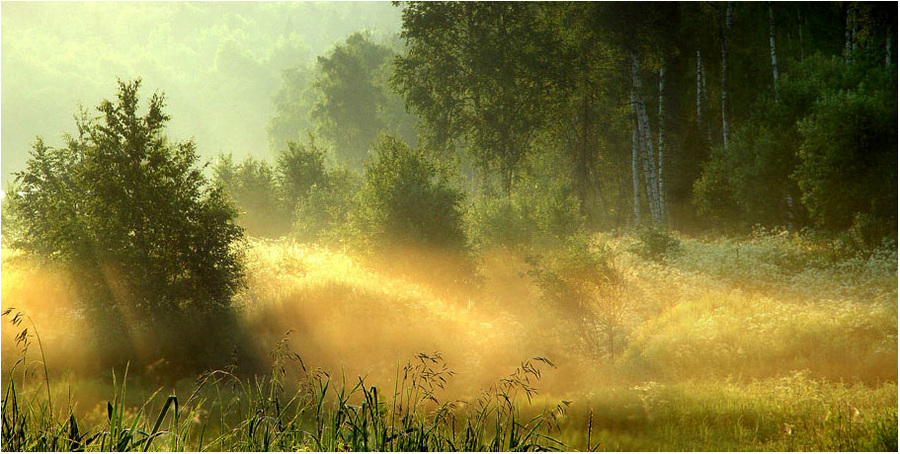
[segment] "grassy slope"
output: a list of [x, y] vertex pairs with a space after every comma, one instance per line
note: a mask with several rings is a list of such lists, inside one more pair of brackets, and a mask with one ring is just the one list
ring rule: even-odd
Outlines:
[[[425, 257], [408, 266], [359, 261], [331, 250], [280, 242], [255, 242], [248, 253], [251, 286], [239, 299], [247, 329], [252, 331], [263, 356], [292, 328], [291, 347], [305, 362], [347, 377], [366, 376], [367, 383], [391, 390], [403, 365], [419, 351], [440, 351], [455, 376], [448, 377], [447, 390], [435, 389], [436, 399], [472, 411], [475, 396], [512, 372], [525, 359], [537, 355], [550, 357], [559, 368], [544, 367], [537, 398], [519, 400], [526, 415], [571, 400], [564, 416], [555, 414], [542, 429], [577, 450], [595, 445], [607, 450], [876, 450], [897, 447], [897, 252], [838, 260], [790, 235], [772, 234], [740, 241], [683, 239], [683, 253], [657, 264], [631, 253], [635, 241], [629, 237], [607, 238], [629, 279], [629, 312], [623, 333], [624, 352], [612, 361], [584, 350], [580, 336], [555, 321], [527, 274], [528, 266], [518, 254], [498, 251], [482, 254], [480, 285], [456, 286], [434, 276], [443, 261], [426, 251], [405, 251], [406, 256]], [[53, 378], [58, 402], [64, 402], [68, 382], [85, 426], [106, 424], [103, 400], [111, 389], [95, 376], [80, 376], [73, 357], [85, 362], [91, 353], [72, 347], [87, 330], [56, 329], [60, 315], [71, 315], [64, 289], [38, 270], [11, 265], [4, 250], [3, 305], [29, 310], [44, 338], [50, 367], [70, 371], [66, 379]], [[204, 412], [216, 423], [184, 427], [184, 438], [196, 439], [201, 427], [209, 427], [207, 435], [221, 433], [215, 425], [247, 428], [251, 403], [228, 405], [238, 393], [217, 387], [217, 394], [182, 402], [182, 411], [202, 421]], [[132, 415], [154, 387], [151, 370], [131, 371], [143, 383], [128, 400]], [[4, 384], [15, 358], [14, 329], [3, 324]], [[258, 448], [251, 436], [220, 438], [216, 447], [224, 450]], [[40, 375], [34, 371], [24, 394], [41, 399]], [[187, 380], [175, 384], [178, 396], [189, 396], [196, 385]], [[164, 399], [157, 395], [146, 417], [149, 427]], [[24, 282], [34, 283], [35, 276], [45, 276], [38, 291]], [[309, 438], [295, 437], [290, 441], [309, 445]], [[172, 449], [171, 439], [155, 448]]]

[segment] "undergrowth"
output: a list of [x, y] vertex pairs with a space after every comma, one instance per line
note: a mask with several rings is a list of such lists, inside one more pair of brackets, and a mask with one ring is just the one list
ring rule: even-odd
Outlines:
[[[199, 376], [186, 400], [173, 393], [164, 398], [158, 390], [136, 407], [128, 406], [128, 368], [120, 379], [113, 371], [112, 399], [107, 401], [104, 422], [86, 426], [70, 400], [64, 408], [53, 408], [49, 374], [44, 369], [45, 399], [40, 398], [34, 389], [24, 391], [16, 385], [30, 375], [24, 371], [21, 379], [16, 379], [16, 368], [28, 369], [30, 365], [23, 360], [11, 369], [3, 395], [2, 444], [3, 451], [148, 451], [386, 451], [539, 451], [571, 449], [553, 435], [559, 432], [558, 419], [565, 415], [568, 401], [537, 411], [520, 409], [520, 400], [535, 397], [542, 366], [556, 367], [546, 357], [531, 358], [470, 401], [443, 399], [441, 395], [454, 375], [439, 353], [419, 354], [398, 371], [393, 391], [368, 385], [364, 376], [349, 382], [343, 373], [338, 380], [322, 369], [309, 369], [299, 356], [287, 347], [287, 335], [271, 353], [273, 368], [267, 376], [241, 377], [232, 369], [210, 371]], [[23, 330], [17, 340], [25, 350], [36, 332]], [[7, 310], [18, 327], [25, 314]]]
[[[576, 246], [569, 256], [546, 255], [533, 264], [510, 252], [485, 259], [483, 288], [442, 295], [438, 286], [425, 279], [430, 270], [384, 272], [329, 249], [291, 243], [258, 242], [248, 251], [250, 287], [237, 300], [247, 327], [260, 345], [277, 345], [268, 358], [271, 370], [257, 377], [235, 366], [163, 386], [148, 378], [152, 371], [137, 365], [100, 376], [71, 366], [80, 357], [58, 347], [72, 343], [50, 324], [42, 344], [36, 329], [57, 318], [77, 323], [77, 311], [60, 311], [48, 282], [32, 295], [19, 290], [39, 282], [40, 273], [5, 267], [2, 296], [31, 313], [38, 326], [17, 309], [7, 312], [14, 325], [4, 325], [2, 450], [329, 451], [433, 450], [500, 451], [526, 450], [727, 451], [897, 451], [897, 266], [895, 246], [838, 255], [816, 239], [783, 231], [758, 232], [750, 239], [697, 240], [668, 233], [679, 252], [657, 260], [634, 249], [639, 237], [601, 235], [591, 239], [612, 259], [628, 298], [616, 325], [615, 353], [601, 360], [575, 351], [580, 328], [548, 315], [548, 304], [559, 304], [527, 271], [534, 266], [560, 276], [566, 293], [596, 304], [593, 274], [561, 274], [591, 263]], [[292, 325], [302, 333], [295, 354], [283, 334]], [[515, 359], [538, 354], [560, 362], [557, 370], [541, 356], [519, 364]], [[445, 353], [413, 355], [412, 346]], [[399, 355], [412, 359], [402, 367], [390, 362]]]

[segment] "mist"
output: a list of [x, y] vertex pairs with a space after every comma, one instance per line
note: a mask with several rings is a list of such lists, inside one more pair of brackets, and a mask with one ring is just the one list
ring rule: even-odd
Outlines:
[[432, 451], [603, 450], [644, 451], [897, 451], [898, 353], [897, 140], [897, 5], [861, 2], [196, 2], [0, 3], [2, 118], [0, 340], [4, 450]]
[[22, 170], [36, 135], [42, 136], [50, 145], [61, 145], [63, 132], [73, 133], [71, 119], [81, 105], [93, 116], [96, 103], [114, 91], [117, 78], [125, 80], [142, 77], [146, 93], [164, 92], [172, 119], [168, 135], [179, 140], [194, 138], [201, 155], [210, 158], [220, 153], [233, 153], [236, 158], [268, 156], [266, 125], [274, 110], [272, 99], [281, 84], [281, 71], [292, 67], [312, 65], [317, 57], [354, 31], [369, 30], [375, 40], [390, 41], [400, 30], [400, 11], [388, 2], [9, 2], [2, 3], [2, 60], [0, 66], [2, 97], [2, 177], [4, 186], [11, 181], [11, 173]]

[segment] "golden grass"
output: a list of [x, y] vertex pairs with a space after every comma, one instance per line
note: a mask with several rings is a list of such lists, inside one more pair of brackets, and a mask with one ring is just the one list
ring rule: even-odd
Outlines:
[[[629, 253], [632, 237], [599, 237], [615, 251], [629, 287], [629, 303], [621, 341], [625, 350], [611, 361], [585, 350], [580, 334], [559, 322], [528, 274], [529, 266], [521, 254], [503, 250], [483, 251], [478, 262], [479, 278], [461, 281], [447, 274], [449, 258], [435, 251], [409, 249], [394, 257], [360, 258], [332, 249], [288, 241], [252, 240], [247, 252], [248, 286], [236, 299], [243, 326], [252, 335], [261, 359], [291, 330], [290, 345], [307, 364], [390, 389], [400, 366], [420, 352], [440, 351], [455, 375], [440, 399], [469, 399], [516, 368], [526, 358], [545, 355], [560, 366], [545, 371], [534, 408], [551, 407], [563, 399], [574, 402], [560, 424], [569, 447], [586, 449], [589, 420], [593, 445], [600, 442], [601, 449], [673, 450], [688, 449], [865, 449], [884, 423], [896, 429], [897, 355], [896, 255], [872, 259], [856, 258], [825, 265], [811, 252], [793, 254], [792, 243], [769, 244], [765, 238], [746, 242], [682, 239], [684, 254], [660, 265]], [[15, 307], [30, 314], [43, 339], [58, 401], [75, 394], [86, 421], [102, 421], [105, 378], [81, 373], [81, 365], [90, 363], [89, 322], [81, 318], [65, 271], [35, 264], [4, 248], [2, 252], [2, 308]], [[20, 353], [14, 338], [18, 332], [5, 323], [2, 328], [4, 381]], [[175, 384], [180, 393], [190, 393], [190, 379]], [[132, 375], [148, 379], [152, 370], [133, 370]], [[38, 381], [39, 372], [32, 370], [31, 383]], [[138, 391], [137, 402], [151, 393]]]

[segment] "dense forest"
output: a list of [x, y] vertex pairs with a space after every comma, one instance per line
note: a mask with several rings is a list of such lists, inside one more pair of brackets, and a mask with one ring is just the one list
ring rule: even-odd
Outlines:
[[897, 450], [897, 4], [868, 2], [465, 2], [113, 3], [2, 4], [3, 450], [467, 450]]

